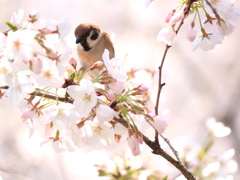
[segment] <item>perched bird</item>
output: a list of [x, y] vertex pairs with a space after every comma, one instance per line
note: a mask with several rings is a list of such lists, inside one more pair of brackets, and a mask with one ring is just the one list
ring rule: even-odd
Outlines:
[[[75, 30], [75, 34], [77, 47], [78, 55], [80, 59], [82, 66], [82, 70], [85, 70], [91, 67], [95, 62], [99, 61], [103, 61], [102, 58], [103, 53], [106, 48], [109, 52], [110, 59], [114, 57], [114, 50], [113, 43], [112, 43], [108, 34], [100, 29], [97, 25], [89, 23], [84, 23], [79, 25], [78, 25]], [[97, 70], [97, 69], [90, 72], [91, 77], [92, 76], [96, 76], [99, 74], [100, 70], [101, 69]]]

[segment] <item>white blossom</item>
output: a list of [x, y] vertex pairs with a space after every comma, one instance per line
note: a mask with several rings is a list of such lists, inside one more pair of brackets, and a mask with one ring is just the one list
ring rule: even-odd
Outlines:
[[111, 108], [107, 105], [103, 104], [100, 104], [96, 109], [96, 116], [99, 122], [101, 122], [101, 123], [113, 120], [113, 119], [116, 114], [116, 112]]
[[222, 122], [217, 122], [215, 118], [211, 117], [206, 120], [206, 125], [209, 130], [214, 136], [219, 137], [223, 137], [227, 136], [231, 133], [231, 129], [230, 128], [225, 126]]
[[119, 94], [123, 91], [125, 83], [127, 79], [127, 77], [123, 70], [121, 66], [121, 60], [117, 58], [112, 58], [110, 61], [109, 56], [109, 52], [106, 48], [105, 50], [102, 57], [107, 70], [108, 70], [109, 73], [116, 81], [109, 84], [110, 88], [110, 89]]
[[85, 79], [81, 79], [79, 87], [78, 85], [72, 85], [67, 88], [67, 91], [70, 96], [74, 99], [74, 101], [73, 103], [77, 110], [77, 111], [81, 117], [84, 117], [88, 115], [97, 102], [97, 98], [94, 87], [93, 83], [89, 80]]
[[211, 34], [207, 36], [209, 37], [199, 37], [194, 40], [192, 46], [194, 51], [195, 50], [198, 48], [200, 48], [205, 51], [212, 50], [215, 46], [217, 44], [221, 44], [223, 39], [223, 36], [217, 33], [211, 33]]
[[6, 40], [6, 54], [7, 54], [9, 59], [12, 60], [13, 60], [16, 58], [20, 58], [20, 60], [29, 61], [33, 56], [33, 49], [31, 45], [35, 36], [36, 36], [37, 32], [38, 31], [28, 30], [30, 29], [27, 29], [23, 30], [18, 30], [14, 32], [13, 31], [9, 31]]

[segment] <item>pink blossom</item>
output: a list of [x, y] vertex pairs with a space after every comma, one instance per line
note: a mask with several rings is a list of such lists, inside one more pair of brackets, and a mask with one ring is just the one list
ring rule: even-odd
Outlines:
[[165, 27], [167, 28], [164, 28], [159, 32], [157, 37], [158, 41], [163, 42], [168, 45], [171, 46], [174, 42], [176, 38], [176, 32], [172, 29], [174, 28], [169, 27]]

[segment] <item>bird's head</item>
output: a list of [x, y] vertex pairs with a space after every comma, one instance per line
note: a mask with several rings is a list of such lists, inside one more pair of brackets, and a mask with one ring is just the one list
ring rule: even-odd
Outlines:
[[98, 43], [102, 35], [102, 31], [101, 30], [97, 25], [89, 23], [85, 23], [78, 25], [75, 30], [76, 44], [80, 44], [86, 52], [87, 51], [88, 51]]

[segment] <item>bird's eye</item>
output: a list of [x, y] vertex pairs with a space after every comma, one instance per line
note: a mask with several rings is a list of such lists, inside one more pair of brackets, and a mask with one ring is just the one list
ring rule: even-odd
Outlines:
[[96, 40], [98, 38], [99, 34], [96, 30], [94, 30], [92, 36], [91, 35], [91, 40]]
[[91, 34], [90, 33], [89, 31], [85, 33], [84, 36], [87, 37]]

